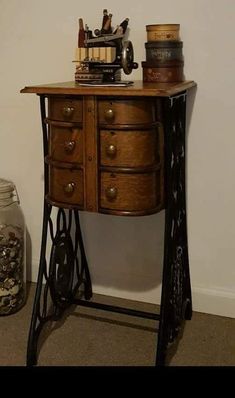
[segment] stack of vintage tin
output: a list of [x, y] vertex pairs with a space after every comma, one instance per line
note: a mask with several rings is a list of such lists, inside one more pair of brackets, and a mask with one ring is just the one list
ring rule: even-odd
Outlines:
[[182, 51], [183, 47], [183, 43], [180, 39], [180, 24], [158, 24], [156, 25], [146, 25], [147, 37], [147, 43], [145, 43], [146, 55], [146, 61], [142, 61], [143, 75], [143, 82], [180, 82], [184, 81], [184, 60]]

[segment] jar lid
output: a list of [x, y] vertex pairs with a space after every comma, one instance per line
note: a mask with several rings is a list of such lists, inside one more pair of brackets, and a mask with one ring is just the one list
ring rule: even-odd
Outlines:
[[0, 178], [0, 208], [7, 206], [13, 203], [13, 200], [15, 188], [14, 184], [10, 181], [3, 179]]
[[13, 192], [15, 188], [13, 183], [10, 181], [3, 179], [0, 178], [0, 194], [3, 193], [11, 193]]

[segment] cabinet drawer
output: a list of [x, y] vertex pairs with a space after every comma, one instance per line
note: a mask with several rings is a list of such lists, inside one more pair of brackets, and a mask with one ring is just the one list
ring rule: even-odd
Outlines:
[[159, 172], [143, 173], [117, 173], [101, 172], [100, 191], [100, 204], [101, 208], [114, 210], [127, 211], [147, 211], [156, 208], [160, 203], [160, 179]]
[[117, 130], [114, 131], [100, 130], [100, 161], [101, 165], [106, 166], [135, 167], [144, 167], [153, 165], [159, 162], [160, 157], [159, 156], [158, 135], [157, 128], [145, 131], [131, 130], [127, 131]]
[[53, 97], [48, 99], [48, 115], [49, 119], [54, 120], [62, 121], [75, 122], [81, 123], [83, 119], [82, 99], [80, 98], [76, 99], [64, 98], [62, 98]]
[[50, 126], [49, 141], [49, 155], [51, 158], [53, 160], [72, 163], [73, 162], [78, 163], [82, 163], [83, 159], [83, 143], [82, 130], [78, 128], [74, 127], [68, 128], [57, 126]]
[[127, 99], [117, 100], [113, 100], [100, 100], [98, 103], [98, 116], [100, 125], [113, 125], [120, 124], [124, 125], [137, 124], [147, 124], [155, 122], [154, 104], [152, 99]]
[[54, 201], [59, 202], [76, 205], [83, 205], [83, 174], [82, 170], [76, 169], [66, 169], [55, 167], [51, 165], [49, 167], [49, 198]]

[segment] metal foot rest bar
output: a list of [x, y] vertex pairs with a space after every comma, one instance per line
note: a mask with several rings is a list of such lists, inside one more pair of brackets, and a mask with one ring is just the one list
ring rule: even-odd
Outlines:
[[105, 304], [94, 302], [85, 301], [81, 299], [74, 299], [72, 303], [83, 306], [88, 307], [104, 310], [133, 316], [138, 317], [146, 318], [149, 319], [160, 320], [160, 315], [154, 313], [136, 310], [122, 307]]

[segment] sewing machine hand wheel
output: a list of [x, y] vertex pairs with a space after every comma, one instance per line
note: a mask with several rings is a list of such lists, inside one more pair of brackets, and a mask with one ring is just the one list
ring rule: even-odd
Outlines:
[[121, 64], [122, 62], [122, 67], [126, 75], [131, 74], [133, 67], [134, 69], [139, 66], [133, 62], [134, 57], [134, 53], [133, 48], [131, 41], [125, 41], [123, 45], [122, 52], [122, 57]]

